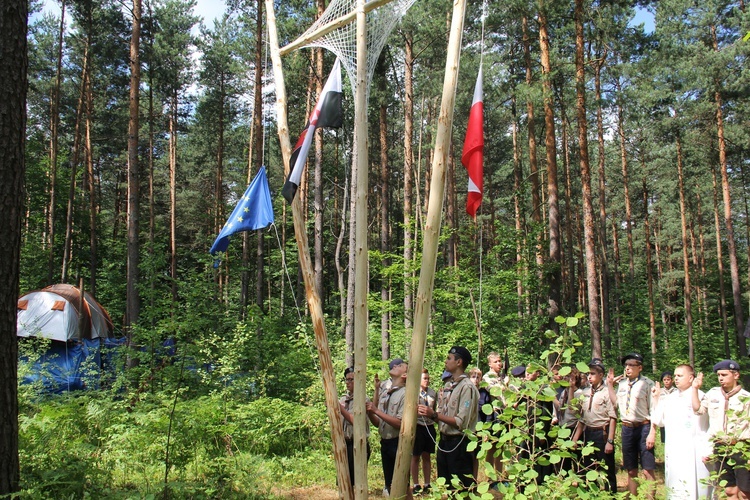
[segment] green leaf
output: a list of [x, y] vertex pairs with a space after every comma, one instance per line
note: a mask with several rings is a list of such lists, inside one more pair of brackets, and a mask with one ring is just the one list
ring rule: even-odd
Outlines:
[[578, 362], [576, 365], [576, 366], [581, 373], [588, 373], [589, 369], [589, 367], [587, 363], [583, 362]]
[[572, 369], [570, 366], [564, 366], [559, 370], [558, 374], [559, 376], [564, 377], [570, 374], [570, 373]]
[[562, 316], [558, 316], [554, 318], [554, 321], [559, 324], [565, 324], [566, 322], [566, 318]]
[[558, 433], [558, 437], [562, 439], [566, 439], [571, 436], [572, 432], [572, 429], [565, 427], [559, 429]]
[[589, 481], [595, 481], [597, 480], [599, 476], [599, 472], [595, 470], [589, 470], [586, 474], [586, 479]]
[[556, 464], [561, 462], [562, 458], [559, 455], [552, 453], [549, 458], [549, 462], [552, 464]]
[[566, 319], [566, 325], [569, 327], [575, 327], [578, 325], [579, 321], [580, 320], [576, 317], [570, 317]]
[[743, 41], [746, 42], [750, 41], [750, 31], [748, 31], [748, 33], [743, 37]]
[[489, 490], [489, 483], [485, 482], [483, 482], [478, 485], [476, 490], [478, 494], [483, 494], [488, 492]]

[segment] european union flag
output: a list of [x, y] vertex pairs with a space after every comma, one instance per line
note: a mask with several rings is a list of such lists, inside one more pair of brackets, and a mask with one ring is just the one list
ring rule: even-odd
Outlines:
[[269, 187], [264, 165], [258, 172], [230, 216], [210, 249], [210, 253], [214, 255], [218, 252], [223, 252], [227, 250], [229, 243], [229, 236], [237, 232], [261, 229], [274, 222], [274, 217]]

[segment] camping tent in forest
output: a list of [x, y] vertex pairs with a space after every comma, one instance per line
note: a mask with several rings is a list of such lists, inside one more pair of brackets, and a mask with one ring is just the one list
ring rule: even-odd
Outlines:
[[75, 340], [106, 338], [113, 337], [113, 324], [105, 308], [88, 293], [84, 291], [84, 300], [81, 301], [81, 290], [69, 284], [55, 284], [40, 290], [29, 292], [18, 299], [17, 333], [18, 337], [41, 337], [64, 342]]
[[91, 294], [84, 292], [82, 302], [80, 288], [65, 284], [56, 284], [24, 295], [18, 299], [17, 336], [23, 338], [39, 338], [52, 341], [40, 344], [32, 343], [19, 351], [19, 359], [25, 363], [21, 378], [22, 383], [39, 385], [44, 392], [59, 392], [98, 387], [103, 373], [116, 365], [114, 347], [124, 343], [124, 339], [113, 339], [113, 324], [105, 308], [95, 300]]

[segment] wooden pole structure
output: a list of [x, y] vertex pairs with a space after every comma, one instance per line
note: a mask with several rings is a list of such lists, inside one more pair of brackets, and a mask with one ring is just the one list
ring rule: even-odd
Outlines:
[[441, 228], [447, 158], [449, 152], [463, 29], [466, 4], [466, 0], [454, 0], [441, 105], [433, 160], [428, 211], [423, 236], [423, 249], [420, 276], [414, 311], [414, 326], [410, 350], [410, 368], [407, 376], [405, 402], [391, 494], [392, 498], [404, 498], [407, 493], [409, 469], [417, 420], [417, 407], [421, 376], [424, 360], [427, 330], [429, 323], [440, 230]]
[[[337, 18], [325, 25], [312, 32], [302, 36], [296, 40], [285, 46], [280, 49], [280, 55], [283, 56], [297, 49], [307, 45], [335, 30], [354, 21], [358, 12], [356, 10]], [[388, 4], [394, 0], [371, 0], [365, 4], [365, 14], [381, 6]]]
[[[333, 368], [323, 315], [321, 302], [314, 285], [314, 276], [302, 211], [301, 197], [296, 197], [292, 205], [294, 228], [308, 305], [313, 326], [321, 369], [325, 398], [333, 445], [333, 451], [337, 474], [340, 498], [348, 500], [352, 498], [352, 490], [348, 470], [347, 453]], [[287, 104], [283, 71], [279, 49], [273, 0], [265, 0], [268, 25], [268, 34], [274, 73], [278, 132], [286, 176], [290, 171], [291, 146], [287, 121]]]
[[355, 493], [357, 499], [367, 499], [367, 480], [366, 431], [368, 424], [365, 412], [367, 355], [367, 334], [369, 315], [367, 299], [369, 286], [368, 229], [367, 217], [368, 203], [368, 159], [367, 140], [368, 128], [366, 112], [367, 108], [367, 37], [365, 0], [357, 0], [356, 11], [356, 52], [357, 56], [354, 140], [357, 169], [355, 200], [355, 280], [354, 303], [354, 334], [353, 351], [355, 381], [354, 394], [354, 449], [355, 471]]

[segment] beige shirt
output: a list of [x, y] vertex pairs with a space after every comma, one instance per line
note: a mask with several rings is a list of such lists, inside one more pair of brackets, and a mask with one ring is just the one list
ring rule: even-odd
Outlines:
[[[353, 425], [346, 420], [342, 414], [342, 423], [344, 435], [346, 440], [353, 440]], [[353, 396], [348, 394], [341, 397], [339, 401], [343, 404], [345, 408], [349, 413], [353, 415]], [[367, 438], [370, 434], [370, 424], [368, 419], [366, 431]], [[370, 401], [369, 398], [366, 398], [366, 403]]]
[[451, 379], [446, 383], [442, 393], [441, 403], [438, 409], [439, 413], [446, 416], [455, 418], [458, 428], [452, 426], [441, 421], [439, 423], [439, 430], [441, 434], [452, 436], [458, 436], [462, 435], [464, 430], [473, 431], [476, 425], [478, 414], [478, 400], [479, 396], [477, 388], [464, 373], [455, 380]]
[[581, 420], [587, 428], [601, 428], [609, 424], [612, 418], [617, 419], [617, 414], [615, 408], [611, 401], [606, 383], [601, 383], [599, 387], [595, 390], [590, 386], [583, 389], [580, 399]]
[[[378, 405], [378, 409], [390, 416], [401, 419], [403, 412], [405, 393], [405, 388], [402, 386], [392, 386], [386, 390], [381, 389], [380, 398]], [[398, 437], [400, 429], [392, 426], [380, 418], [380, 423], [378, 427], [381, 439], [392, 439]]]
[[[709, 418], [708, 436], [713, 441], [718, 443], [731, 444], [737, 441], [745, 441], [750, 440], [750, 392], [742, 389], [730, 398], [728, 404], [723, 391], [721, 387], [714, 387], [705, 394], [701, 401], [701, 406], [696, 414], [708, 414]], [[725, 407], [729, 408], [725, 413]]]
[[617, 393], [617, 407], [620, 418], [623, 422], [638, 424], [650, 419], [653, 408], [653, 403], [651, 395], [651, 391], [654, 386], [654, 382], [641, 374], [638, 378], [631, 382], [629, 379], [625, 378], [619, 382]]

